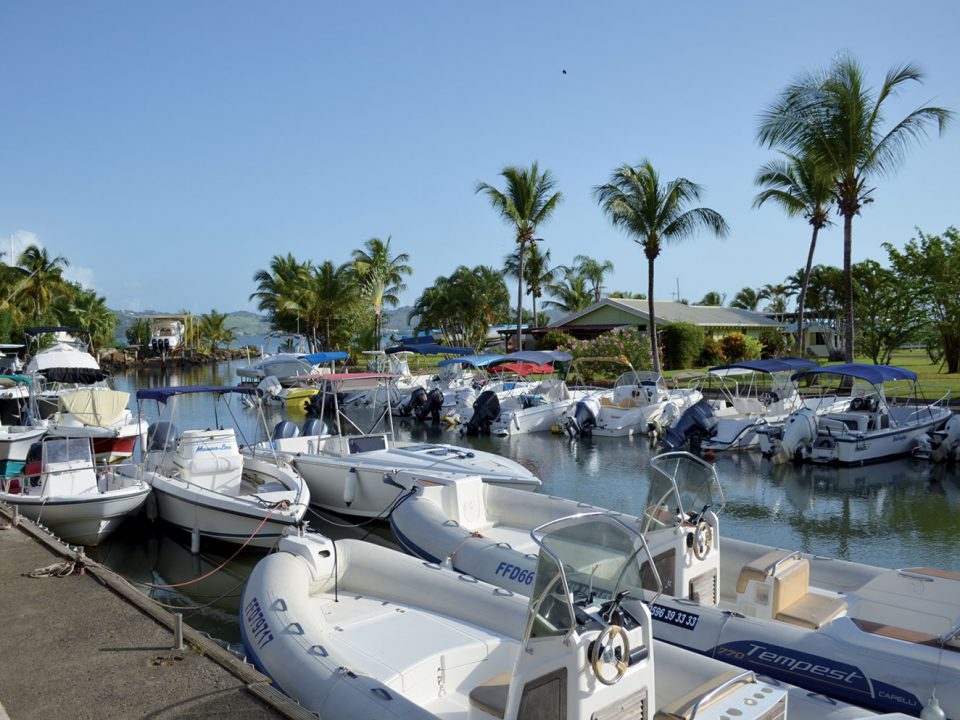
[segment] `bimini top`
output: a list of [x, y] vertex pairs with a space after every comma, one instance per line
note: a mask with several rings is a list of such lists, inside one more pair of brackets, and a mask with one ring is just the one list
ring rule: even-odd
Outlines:
[[805, 372], [819, 367], [818, 363], [812, 360], [797, 358], [769, 358], [771, 359], [748, 360], [710, 368], [708, 372], [718, 375], [725, 375], [742, 374], [748, 372], [762, 372], [767, 373], [790, 372], [799, 375]]
[[364, 390], [370, 390], [378, 388], [381, 382], [395, 379], [401, 376], [397, 374], [372, 372], [363, 372], [359, 373], [331, 373], [320, 376], [321, 382], [331, 390], [336, 393]]
[[325, 364], [347, 359], [349, 357], [348, 353], [341, 351], [327, 351], [301, 355], [299, 357], [306, 360], [313, 365]]
[[261, 395], [261, 391], [255, 387], [231, 386], [219, 386], [210, 385], [206, 386], [182, 386], [147, 388], [138, 390], [136, 396], [138, 400], [151, 399], [166, 403], [171, 397], [188, 394], [216, 394], [220, 395], [230, 393]]
[[856, 378], [877, 385], [885, 382], [901, 380], [916, 381], [918, 377], [915, 372], [904, 368], [886, 365], [876, 365], [856, 363], [844, 364], [820, 367], [815, 369], [797, 373], [796, 378], [820, 374], [832, 374]]
[[512, 353], [502, 356], [488, 365], [492, 366], [504, 363], [517, 362], [524, 362], [533, 363], [537, 365], [546, 365], [555, 362], [567, 362], [572, 360], [572, 356], [568, 353], [560, 351], [553, 350], [551, 351], [521, 351]]
[[469, 355], [458, 357], [449, 358], [442, 360], [438, 363], [438, 367], [442, 367], [455, 364], [459, 364], [468, 365], [477, 368], [485, 367], [492, 362], [504, 357], [502, 354], [487, 354], [483, 355]]
[[475, 351], [471, 348], [455, 346], [440, 345], [435, 343], [420, 343], [394, 346], [385, 349], [385, 354], [393, 354], [401, 352], [411, 352], [424, 355], [441, 354], [462, 356], [473, 355]]

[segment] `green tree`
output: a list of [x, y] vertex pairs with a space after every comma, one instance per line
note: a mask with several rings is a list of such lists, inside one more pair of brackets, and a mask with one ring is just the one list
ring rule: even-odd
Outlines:
[[736, 293], [730, 304], [730, 307], [749, 310], [756, 311], [762, 299], [757, 290], [749, 287], [744, 287]]
[[106, 307], [106, 297], [99, 296], [93, 291], [81, 290], [73, 296], [68, 307], [69, 315], [65, 319], [68, 324], [78, 327], [87, 332], [90, 338], [90, 352], [95, 355], [102, 348], [112, 346], [115, 342], [116, 315]]
[[562, 266], [558, 269], [559, 277], [547, 287], [554, 299], [545, 302], [544, 305], [561, 310], [565, 313], [572, 313], [580, 310], [592, 304], [593, 296], [587, 278], [576, 268]]
[[257, 300], [258, 310], [267, 313], [272, 327], [277, 330], [289, 332], [300, 332], [299, 321], [295, 299], [297, 294], [307, 281], [312, 267], [311, 262], [298, 262], [291, 252], [285, 256], [273, 255], [268, 269], [257, 270], [253, 278], [257, 285], [257, 290], [248, 297], [252, 300]]
[[200, 315], [199, 330], [201, 339], [209, 348], [211, 352], [215, 352], [218, 348], [220, 344], [228, 344], [235, 339], [234, 331], [226, 326], [227, 315], [213, 309], [208, 313]]
[[[558, 269], [549, 267], [551, 256], [551, 250], [541, 251], [539, 242], [531, 242], [524, 261], [524, 280], [527, 286], [526, 294], [532, 297], [533, 318], [537, 317], [536, 307], [538, 298], [542, 297], [543, 291], [555, 278]], [[518, 278], [521, 260], [520, 255], [520, 244], [514, 251], [505, 258], [504, 270], [507, 276]], [[537, 324], [536, 319], [533, 324]]]
[[150, 322], [144, 318], [138, 318], [129, 326], [125, 329], [125, 336], [128, 344], [138, 346], [144, 349], [149, 344], [151, 337], [151, 329]]
[[383, 306], [395, 307], [399, 302], [398, 294], [407, 288], [402, 278], [412, 274], [413, 270], [409, 264], [409, 255], [405, 253], [392, 255], [390, 245], [392, 238], [388, 236], [386, 241], [376, 238], [372, 238], [366, 242], [363, 249], [354, 250], [352, 254], [352, 271], [364, 295], [371, 304], [375, 318], [375, 349], [379, 350], [381, 345]]
[[902, 284], [912, 297], [915, 304], [924, 311], [933, 329], [933, 337], [928, 344], [928, 350], [935, 361], [943, 360], [949, 373], [960, 373], [960, 231], [950, 226], [942, 235], [929, 235], [917, 229], [918, 237], [907, 242], [902, 251], [889, 244], [883, 245], [888, 253], [892, 268], [898, 279], [898, 284]]
[[344, 327], [352, 317], [359, 300], [358, 289], [352, 278], [351, 270], [348, 264], [337, 266], [328, 260], [317, 266], [311, 267], [299, 285], [282, 305], [284, 310], [296, 313], [303, 323], [314, 346], [327, 350], [334, 349], [338, 344], [349, 341], [349, 332], [345, 332]]
[[856, 295], [856, 319], [858, 330], [858, 341], [862, 352], [870, 357], [875, 364], [889, 364], [894, 350], [902, 345], [914, 342], [920, 338], [920, 334], [927, 321], [927, 309], [915, 300], [913, 284], [904, 283], [893, 271], [883, 267], [876, 261], [868, 260], [853, 266]]
[[46, 249], [35, 245], [29, 245], [19, 257], [18, 264], [24, 274], [19, 291], [22, 297], [30, 299], [31, 307], [35, 312], [35, 320], [39, 324], [53, 299], [55, 292], [63, 287], [62, 270], [69, 266], [69, 261], [61, 256], [51, 257]]
[[778, 205], [789, 216], [802, 215], [812, 228], [812, 232], [805, 269], [801, 279], [797, 308], [797, 327], [796, 346], [797, 354], [802, 357], [805, 349], [804, 319], [805, 303], [819, 231], [830, 223], [829, 210], [833, 202], [834, 180], [830, 172], [817, 162], [813, 155], [807, 154], [800, 156], [784, 153], [784, 158], [770, 161], [761, 168], [755, 179], [755, 184], [764, 189], [754, 198], [753, 207], [758, 208], [768, 201]]
[[594, 303], [601, 301], [603, 289], [603, 282], [606, 275], [614, 270], [614, 264], [610, 261], [600, 261], [586, 255], [577, 255], [574, 259], [574, 266], [577, 270], [588, 282], [592, 290]]
[[554, 189], [557, 183], [549, 170], [540, 172], [537, 161], [529, 168], [506, 166], [499, 175], [506, 181], [506, 189], [502, 191], [486, 183], [478, 183], [474, 192], [485, 194], [494, 210], [498, 213], [502, 220], [513, 227], [518, 248], [517, 345], [518, 349], [522, 347], [521, 338], [523, 298], [524, 258], [526, 244], [534, 242], [536, 229], [548, 220], [562, 199], [562, 194]]
[[683, 177], [662, 183], [657, 172], [647, 159], [635, 168], [625, 165], [615, 170], [607, 184], [596, 187], [594, 191], [601, 208], [615, 226], [627, 233], [636, 242], [642, 246], [648, 262], [648, 294], [649, 333], [654, 371], [661, 371], [657, 339], [654, 306], [654, 264], [665, 243], [682, 241], [704, 228], [723, 238], [729, 231], [727, 223], [719, 213], [709, 208], [696, 207], [687, 209], [689, 205], [700, 200], [702, 187]]
[[793, 285], [786, 283], [778, 283], [776, 284], [767, 284], [762, 287], [758, 294], [758, 299], [763, 300], [770, 300], [764, 310], [768, 312], [783, 314], [787, 312], [789, 298], [793, 296], [794, 292]]
[[808, 155], [834, 178], [834, 191], [837, 208], [844, 221], [844, 311], [845, 357], [848, 363], [854, 359], [854, 294], [852, 272], [852, 220], [872, 199], [874, 177], [889, 174], [902, 164], [911, 145], [926, 134], [930, 126], [935, 125], [941, 133], [951, 116], [950, 111], [928, 105], [913, 111], [892, 125], [885, 126], [885, 109], [888, 101], [899, 93], [907, 83], [922, 82], [923, 73], [913, 64], [892, 67], [875, 96], [867, 86], [864, 68], [851, 56], [844, 55], [837, 58], [826, 71], [807, 74], [789, 85], [762, 115], [758, 135], [759, 141], [765, 146], [782, 148], [796, 155]]
[[696, 305], [707, 306], [722, 306], [726, 296], [716, 291], [709, 291], [704, 296]]

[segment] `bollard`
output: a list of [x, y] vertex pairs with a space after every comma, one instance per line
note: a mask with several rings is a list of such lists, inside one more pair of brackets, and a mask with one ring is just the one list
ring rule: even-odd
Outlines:
[[18, 527], [20, 522], [20, 518], [19, 507], [18, 505], [13, 505], [13, 510], [12, 527]]
[[179, 651], [184, 650], [183, 637], [183, 618], [182, 613], [174, 613], [174, 644], [173, 649]]

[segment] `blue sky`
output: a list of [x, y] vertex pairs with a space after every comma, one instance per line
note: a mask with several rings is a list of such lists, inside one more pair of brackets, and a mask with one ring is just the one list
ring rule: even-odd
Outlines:
[[[422, 289], [460, 265], [499, 264], [512, 247], [511, 233], [474, 189], [479, 180], [500, 186], [498, 173], [505, 165], [538, 163], [553, 172], [566, 199], [539, 233], [558, 265], [581, 253], [615, 262], [608, 289], [645, 291], [646, 264], [639, 247], [609, 225], [591, 193], [619, 165], [649, 158], [665, 178], [684, 176], [704, 186], [703, 205], [723, 213], [733, 232], [725, 242], [704, 235], [667, 248], [657, 262], [657, 299], [699, 299], [713, 289], [731, 297], [741, 287], [780, 281], [805, 263], [809, 227], [771, 207], [751, 210], [754, 172], [773, 155], [754, 141], [758, 114], [790, 80], [848, 50], [865, 65], [875, 86], [894, 64], [913, 60], [927, 76], [889, 107], [891, 120], [929, 102], [960, 111], [960, 52], [955, 37], [960, 11], [954, 2], [809, 2], [800, 3], [463, 2], [94, 2], [6, 3], [0, 11], [0, 252], [33, 241], [72, 261], [70, 276], [102, 293], [114, 308], [194, 311], [251, 309], [252, 275], [275, 255], [291, 252], [299, 259], [344, 261], [370, 237], [391, 237], [394, 249], [410, 253], [414, 273], [400, 301], [411, 304]], [[875, 201], [854, 224], [854, 259], [885, 259], [881, 243], [904, 244], [919, 228], [934, 234], [960, 222], [956, 209], [960, 122], [916, 148], [896, 175], [877, 179]], [[839, 225], [822, 234], [817, 261], [840, 265], [842, 235]]]

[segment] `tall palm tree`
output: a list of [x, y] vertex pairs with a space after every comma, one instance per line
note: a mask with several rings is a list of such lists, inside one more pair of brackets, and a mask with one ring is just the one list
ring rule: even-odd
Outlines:
[[872, 199], [873, 188], [868, 185], [876, 177], [891, 173], [904, 161], [908, 148], [934, 125], [941, 134], [953, 113], [940, 107], [926, 106], [915, 110], [891, 126], [884, 127], [885, 102], [900, 92], [907, 83], [922, 82], [923, 74], [915, 65], [907, 64], [890, 68], [877, 94], [867, 87], [864, 68], [849, 54], [837, 58], [825, 72], [808, 73], [789, 85], [762, 115], [758, 135], [761, 144], [771, 147], [780, 147], [797, 155], [809, 154], [833, 176], [836, 207], [844, 222], [844, 311], [845, 355], [848, 362], [853, 361], [854, 349], [852, 255], [852, 220]]
[[572, 313], [580, 310], [590, 305], [593, 297], [588, 278], [576, 268], [563, 266], [558, 269], [562, 277], [550, 284], [548, 289], [554, 299], [543, 304], [560, 310], [566, 313]]
[[[302, 283], [292, 294], [282, 307], [288, 310], [295, 311], [305, 324], [312, 343], [324, 350], [332, 350], [334, 345], [333, 339], [339, 330], [343, 320], [357, 300], [356, 285], [351, 281], [349, 264], [337, 266], [328, 260], [320, 265], [312, 268]], [[322, 336], [322, 343], [318, 343], [318, 336]]]
[[234, 331], [224, 324], [228, 316], [213, 309], [208, 313], [200, 315], [199, 330], [201, 338], [207, 342], [212, 353], [216, 351], [220, 343], [226, 344], [233, 341], [235, 337]]
[[788, 216], [802, 215], [812, 228], [812, 232], [805, 269], [801, 280], [798, 300], [796, 350], [801, 357], [805, 349], [804, 314], [806, 297], [819, 231], [830, 224], [829, 212], [834, 196], [834, 179], [831, 173], [810, 154], [798, 155], [785, 153], [783, 158], [770, 161], [760, 168], [754, 183], [764, 189], [754, 198], [753, 207], [758, 208], [769, 200], [781, 207]]
[[373, 237], [365, 243], [364, 249], [354, 250], [352, 254], [352, 271], [364, 293], [372, 305], [375, 318], [375, 349], [379, 350], [381, 345], [383, 305], [395, 307], [399, 302], [398, 294], [407, 288], [402, 277], [412, 274], [413, 270], [408, 263], [410, 256], [406, 253], [391, 255], [390, 243], [392, 239], [389, 235], [386, 241]]
[[708, 306], [722, 306], [726, 296], [716, 291], [708, 291], [700, 301], [695, 305]]
[[744, 287], [736, 293], [730, 304], [730, 307], [756, 311], [762, 298], [755, 289], [748, 287]]
[[107, 308], [105, 297], [99, 296], [93, 291], [80, 291], [69, 303], [68, 310], [71, 316], [71, 324], [76, 326], [86, 331], [90, 339], [90, 352], [96, 355], [99, 348], [101, 348], [113, 338], [116, 324], [116, 315]]
[[606, 274], [614, 270], [614, 265], [610, 260], [600, 261], [586, 255], [577, 255], [574, 259], [574, 265], [590, 284], [593, 292], [594, 302], [598, 302], [601, 300], [603, 288], [603, 281]]
[[257, 285], [257, 290], [249, 295], [249, 299], [258, 301], [258, 309], [269, 314], [272, 327], [279, 330], [299, 332], [299, 319], [294, 298], [308, 280], [312, 265], [309, 261], [303, 262], [297, 261], [291, 252], [285, 256], [273, 255], [268, 269], [257, 270], [253, 278]]
[[683, 177], [662, 183], [650, 161], [645, 159], [636, 167], [624, 165], [614, 171], [608, 183], [595, 188], [594, 192], [602, 209], [614, 225], [624, 231], [643, 247], [648, 263], [648, 298], [649, 330], [654, 370], [660, 373], [661, 366], [658, 348], [654, 307], [654, 262], [661, 252], [664, 243], [679, 241], [691, 236], [701, 229], [709, 230], [719, 237], [724, 237], [729, 231], [727, 223], [719, 213], [711, 209], [699, 207], [687, 209], [688, 205], [700, 199], [702, 187]]
[[[526, 294], [532, 296], [533, 318], [537, 317], [536, 307], [538, 298], [542, 297], [544, 289], [554, 281], [558, 268], [550, 268], [551, 250], [541, 251], [539, 242], [532, 242], [523, 259], [524, 265], [523, 273], [527, 288]], [[518, 245], [515, 251], [506, 257], [504, 263], [504, 274], [518, 279], [520, 270], [520, 246]]]
[[69, 261], [61, 256], [51, 257], [46, 249], [31, 243], [21, 254], [18, 260], [18, 265], [26, 275], [20, 286], [20, 292], [26, 297], [31, 299], [38, 323], [43, 314], [52, 302], [54, 291], [63, 287], [62, 270], [69, 266]]
[[537, 227], [547, 221], [562, 199], [560, 191], [553, 192], [556, 182], [550, 170], [540, 172], [537, 161], [529, 168], [505, 167], [500, 174], [506, 181], [506, 190], [502, 191], [486, 183], [478, 183], [474, 192], [486, 194], [491, 205], [505, 222], [513, 226], [518, 247], [517, 348], [522, 349], [521, 339], [524, 271], [524, 252], [526, 244], [533, 242]]
[[766, 299], [770, 301], [765, 309], [768, 312], [782, 314], [787, 312], [788, 302], [789, 298], [792, 297], [795, 291], [791, 284], [786, 283], [768, 284], [762, 287], [758, 293], [758, 300]]

